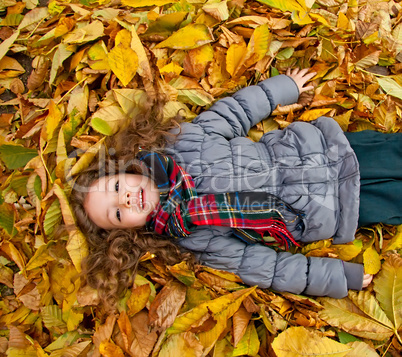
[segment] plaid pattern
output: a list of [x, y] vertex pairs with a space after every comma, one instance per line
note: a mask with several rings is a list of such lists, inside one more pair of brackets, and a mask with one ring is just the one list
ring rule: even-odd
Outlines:
[[[151, 152], [140, 151], [138, 158], [149, 171], [150, 175], [157, 185], [160, 192], [160, 202], [154, 211], [147, 217], [147, 229], [157, 233], [179, 238], [186, 237], [198, 226], [207, 225], [233, 227], [235, 235], [249, 243], [261, 242], [268, 245], [276, 243], [287, 248], [292, 244], [298, 245], [293, 238], [291, 234], [286, 228], [281, 211], [286, 210], [294, 213], [296, 219], [301, 217], [303, 213], [295, 210], [290, 206], [275, 196], [264, 192], [238, 192], [218, 194], [209, 194], [198, 197], [192, 178], [170, 157]], [[265, 233], [274, 238], [271, 242], [263, 240]]]

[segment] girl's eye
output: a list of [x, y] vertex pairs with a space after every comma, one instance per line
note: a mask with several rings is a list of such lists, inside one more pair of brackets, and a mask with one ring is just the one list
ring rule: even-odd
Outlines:
[[119, 181], [117, 180], [115, 184], [115, 191], [118, 192], [119, 190]]
[[116, 211], [116, 217], [120, 223], [121, 220], [120, 211], [118, 208]]

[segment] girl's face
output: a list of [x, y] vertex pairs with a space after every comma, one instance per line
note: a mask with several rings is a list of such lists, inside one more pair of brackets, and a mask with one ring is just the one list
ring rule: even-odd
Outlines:
[[120, 174], [116, 175], [106, 176], [100, 178], [91, 185], [89, 192], [84, 202], [84, 208], [91, 220], [98, 226], [104, 229], [141, 227], [145, 225], [147, 216], [154, 210], [159, 201], [159, 192], [157, 187], [153, 180], [145, 176], [133, 174]]

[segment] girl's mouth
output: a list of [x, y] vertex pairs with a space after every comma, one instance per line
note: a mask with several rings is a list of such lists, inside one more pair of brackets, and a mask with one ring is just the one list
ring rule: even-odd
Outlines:
[[139, 192], [139, 202], [141, 210], [143, 210], [144, 206], [143, 193], [143, 189], [141, 188]]

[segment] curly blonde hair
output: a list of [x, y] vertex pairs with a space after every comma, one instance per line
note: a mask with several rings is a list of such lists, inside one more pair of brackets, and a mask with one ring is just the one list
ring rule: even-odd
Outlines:
[[88, 188], [101, 177], [110, 174], [116, 174], [122, 169], [118, 167], [118, 162], [126, 162], [131, 164], [124, 167], [125, 173], [142, 173], [133, 160], [141, 147], [150, 150], [161, 150], [168, 137], [173, 135], [168, 130], [178, 126], [179, 116], [169, 121], [161, 121], [163, 101], [151, 102], [122, 133], [109, 140], [108, 146], [117, 149], [112, 159], [98, 160], [87, 169], [79, 174], [72, 191], [70, 199], [71, 206], [76, 218], [77, 224], [86, 237], [89, 247], [89, 254], [83, 263], [83, 275], [90, 286], [98, 291], [100, 300], [104, 308], [109, 311], [114, 311], [117, 301], [133, 283], [140, 259], [147, 252], [155, 254], [159, 260], [168, 265], [172, 265], [185, 260], [192, 266], [193, 258], [191, 253], [181, 251], [177, 245], [167, 238], [150, 233], [138, 228], [105, 230], [95, 225], [90, 219], [84, 208], [84, 204], [87, 194]]

